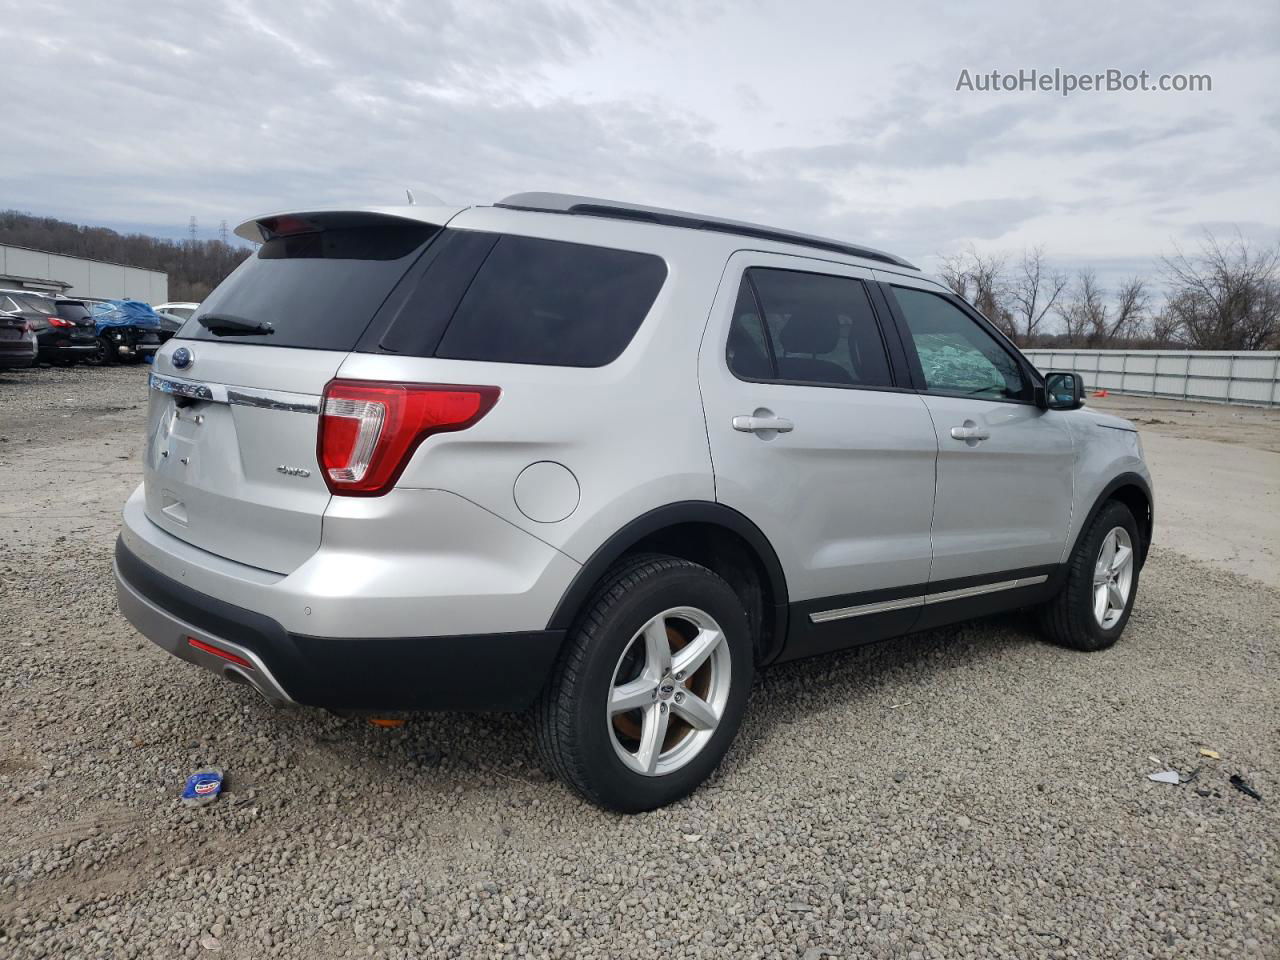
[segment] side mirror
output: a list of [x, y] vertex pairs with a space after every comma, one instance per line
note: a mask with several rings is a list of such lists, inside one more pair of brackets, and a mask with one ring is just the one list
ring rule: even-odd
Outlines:
[[1084, 406], [1084, 384], [1080, 375], [1072, 372], [1051, 372], [1045, 375], [1046, 408], [1057, 410], [1073, 410]]

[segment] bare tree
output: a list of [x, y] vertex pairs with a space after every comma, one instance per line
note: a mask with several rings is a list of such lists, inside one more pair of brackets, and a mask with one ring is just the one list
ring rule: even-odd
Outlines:
[[1009, 336], [1013, 337], [1015, 333], [1012, 317], [1004, 305], [1005, 295], [1005, 261], [1002, 256], [994, 254], [981, 254], [972, 244], [966, 252], [942, 258], [941, 274], [944, 281], [954, 292], [967, 300]]
[[1057, 304], [1069, 282], [1068, 277], [1060, 273], [1050, 272], [1045, 263], [1043, 246], [1037, 246], [1023, 252], [1021, 262], [1008, 288], [1008, 298], [1013, 319], [1014, 339], [1021, 343], [1028, 343], [1037, 333], [1043, 320]]
[[942, 258], [940, 270], [941, 277], [946, 285], [958, 296], [968, 299], [969, 288], [970, 284], [967, 254], [953, 254]]
[[1072, 345], [1092, 345], [1091, 335], [1104, 324], [1107, 312], [1103, 291], [1092, 268], [1079, 270], [1071, 285], [1068, 296], [1059, 301], [1056, 311], [1064, 322], [1066, 341]]
[[1239, 233], [1225, 243], [1206, 230], [1201, 240], [1198, 254], [1187, 255], [1175, 247], [1174, 256], [1162, 258], [1171, 294], [1166, 309], [1170, 326], [1178, 338], [1192, 348], [1222, 350], [1257, 350], [1280, 345], [1280, 244], [1259, 250], [1251, 247]]
[[78, 257], [110, 261], [166, 272], [169, 276], [169, 297], [174, 300], [201, 300], [253, 251], [237, 240], [234, 245], [215, 240], [178, 241], [137, 234], [122, 234], [106, 228], [79, 225], [47, 217], [39, 217], [12, 210], [0, 210], [0, 242]]
[[1168, 348], [1186, 346], [1180, 336], [1180, 328], [1181, 322], [1176, 312], [1167, 304], [1160, 311], [1150, 314], [1144, 326], [1141, 334], [1152, 348]]
[[1114, 312], [1105, 307], [1102, 316], [1102, 326], [1094, 330], [1094, 337], [1097, 346], [1104, 347], [1126, 343], [1140, 334], [1147, 314], [1150, 297], [1143, 279], [1135, 276], [1126, 281], [1117, 291]]

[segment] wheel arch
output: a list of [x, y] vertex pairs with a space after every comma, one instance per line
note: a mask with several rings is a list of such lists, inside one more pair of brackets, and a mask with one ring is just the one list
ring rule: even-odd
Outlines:
[[1111, 500], [1119, 501], [1129, 508], [1138, 524], [1141, 537], [1141, 548], [1139, 558], [1139, 565], [1145, 564], [1152, 538], [1154, 519], [1153, 497], [1147, 480], [1139, 474], [1127, 472], [1113, 478], [1095, 499], [1084, 521], [1077, 530], [1071, 549], [1092, 523], [1103, 506]]
[[783, 568], [768, 538], [746, 516], [722, 504], [706, 501], [683, 501], [652, 509], [622, 526], [592, 554], [566, 590], [549, 621], [547, 630], [569, 630], [595, 585], [618, 560], [629, 554], [648, 552], [670, 554], [708, 567], [726, 579], [742, 598], [756, 632], [758, 660], [763, 663], [773, 659], [781, 649], [786, 637], [789, 597]]

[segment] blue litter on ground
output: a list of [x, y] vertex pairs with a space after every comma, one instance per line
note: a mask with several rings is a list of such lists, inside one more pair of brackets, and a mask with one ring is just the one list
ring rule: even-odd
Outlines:
[[224, 775], [220, 769], [214, 768], [202, 768], [187, 778], [181, 797], [184, 803], [195, 805], [202, 805], [215, 800], [222, 790]]

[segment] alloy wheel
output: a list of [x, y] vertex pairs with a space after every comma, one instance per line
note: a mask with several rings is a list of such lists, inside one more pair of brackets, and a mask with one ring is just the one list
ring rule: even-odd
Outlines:
[[1131, 537], [1124, 527], [1116, 526], [1104, 537], [1095, 566], [1093, 578], [1093, 612], [1098, 625], [1105, 630], [1113, 628], [1124, 614], [1132, 587], [1134, 564], [1134, 553]]
[[728, 642], [716, 621], [707, 612], [691, 607], [675, 607], [658, 614], [637, 631], [621, 655], [613, 673], [605, 718], [616, 754], [631, 771], [647, 776], [663, 776], [684, 767], [703, 749], [713, 736], [727, 707], [731, 680], [731, 656]]

